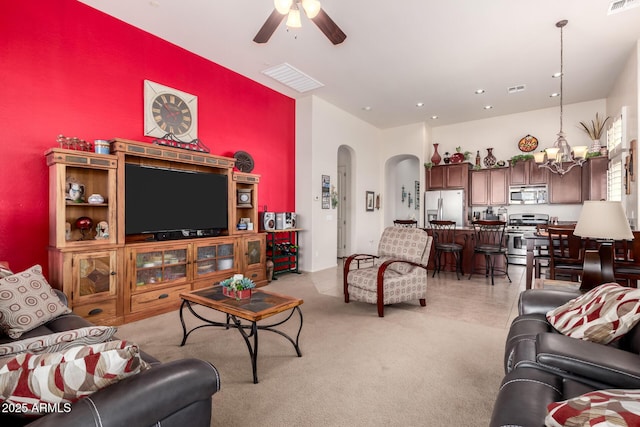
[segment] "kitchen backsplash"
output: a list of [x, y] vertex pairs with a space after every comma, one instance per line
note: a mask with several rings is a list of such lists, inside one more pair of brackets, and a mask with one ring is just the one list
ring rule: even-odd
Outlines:
[[[566, 205], [552, 204], [540, 204], [538, 205], [518, 205], [496, 206], [492, 206], [494, 213], [498, 213], [498, 210], [505, 207], [507, 211], [507, 219], [509, 214], [524, 213], [542, 213], [547, 214], [551, 217], [558, 217], [559, 221], [566, 222], [577, 221], [583, 204], [570, 204]], [[472, 218], [473, 212], [481, 212], [486, 211], [487, 207], [474, 207], [469, 209], [469, 217]]]

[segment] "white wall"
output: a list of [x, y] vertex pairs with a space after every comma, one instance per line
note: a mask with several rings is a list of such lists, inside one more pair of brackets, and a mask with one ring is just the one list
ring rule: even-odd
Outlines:
[[[535, 136], [538, 140], [540, 149], [551, 146], [557, 138], [557, 134], [559, 130], [559, 106], [543, 109], [444, 126], [433, 127], [431, 143], [440, 143], [438, 150], [442, 157], [446, 151], [453, 153], [458, 145], [464, 151], [469, 151], [475, 154], [478, 149], [483, 159], [487, 154], [487, 148], [493, 148], [493, 153], [498, 160], [508, 161], [512, 156], [523, 154], [518, 148], [518, 143], [521, 138], [529, 134]], [[593, 101], [564, 105], [563, 128], [569, 144], [573, 146], [584, 145], [591, 145], [591, 141], [586, 133], [579, 128], [579, 122], [593, 119], [596, 113], [605, 114], [607, 102], [603, 99]], [[433, 148], [429, 147], [429, 159]]]
[[[638, 140], [638, 132], [639, 110], [638, 105], [640, 98], [638, 81], [640, 80], [639, 67], [639, 57], [640, 41], [635, 47], [622, 71], [616, 80], [612, 89], [606, 101], [607, 110], [606, 114], [612, 117], [619, 114], [623, 106], [627, 108], [627, 121], [626, 125], [627, 143], [634, 139]], [[627, 216], [633, 225], [638, 226], [638, 213], [640, 210], [638, 192], [638, 177], [635, 182], [631, 182], [631, 194], [623, 198], [623, 202], [625, 206]], [[638, 172], [638, 165], [635, 165], [636, 174]]]
[[381, 211], [365, 212], [365, 191], [381, 192], [382, 178], [379, 158], [381, 139], [381, 131], [373, 126], [352, 116], [319, 98], [313, 96], [296, 101], [296, 138], [297, 142], [296, 165], [296, 211], [300, 216], [299, 226], [307, 231], [300, 232], [300, 268], [305, 271], [316, 271], [328, 268], [336, 265], [337, 248], [337, 209], [321, 209], [321, 175], [330, 175], [332, 185], [337, 183], [337, 158], [338, 148], [342, 145], [349, 147], [352, 152], [352, 176], [350, 190], [351, 197], [349, 218], [353, 218], [348, 239], [351, 243], [350, 252], [376, 252], [381, 223]]

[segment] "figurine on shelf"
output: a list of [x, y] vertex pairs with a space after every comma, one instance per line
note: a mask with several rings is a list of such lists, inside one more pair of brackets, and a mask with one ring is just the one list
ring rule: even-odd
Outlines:
[[73, 177], [68, 177], [66, 184], [67, 192], [65, 197], [67, 201], [68, 200], [78, 203], [84, 202], [85, 186], [74, 179]]
[[93, 224], [93, 221], [88, 217], [85, 216], [78, 218], [75, 223], [76, 227], [80, 230], [81, 234], [81, 240], [85, 240], [87, 236], [87, 231], [88, 233], [91, 229]]
[[100, 221], [96, 226], [96, 234], [95, 239], [98, 240], [108, 239], [109, 237], [109, 227], [107, 222], [105, 221]]

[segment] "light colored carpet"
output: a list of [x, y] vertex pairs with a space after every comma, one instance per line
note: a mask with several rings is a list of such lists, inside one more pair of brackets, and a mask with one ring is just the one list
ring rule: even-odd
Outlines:
[[[304, 323], [300, 340], [302, 357], [298, 358], [291, 344], [277, 334], [263, 332], [259, 335], [258, 384], [253, 384], [248, 350], [238, 330], [208, 327], [194, 332], [184, 347], [180, 347], [182, 332], [177, 311], [121, 326], [117, 336], [136, 342], [147, 352], [164, 361], [192, 357], [208, 360], [217, 367], [221, 376], [221, 390], [213, 396], [212, 426], [484, 426], [488, 424], [502, 375], [502, 355], [506, 329], [431, 315], [428, 307], [411, 304], [399, 304], [386, 309], [384, 318], [378, 318], [375, 306], [361, 303], [345, 304], [341, 298], [319, 294], [304, 274], [287, 276], [263, 288], [303, 298]], [[223, 315], [200, 307], [199, 312], [220, 321], [224, 319]], [[297, 326], [297, 315], [284, 328], [293, 336]], [[187, 313], [189, 326], [196, 326], [198, 321]]]

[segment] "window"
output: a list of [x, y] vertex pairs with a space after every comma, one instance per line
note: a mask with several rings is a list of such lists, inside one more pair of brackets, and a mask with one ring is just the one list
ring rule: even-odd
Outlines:
[[609, 164], [609, 168], [607, 174], [607, 200], [614, 201], [621, 201], [623, 192], [623, 163], [620, 155], [616, 159], [612, 159]]

